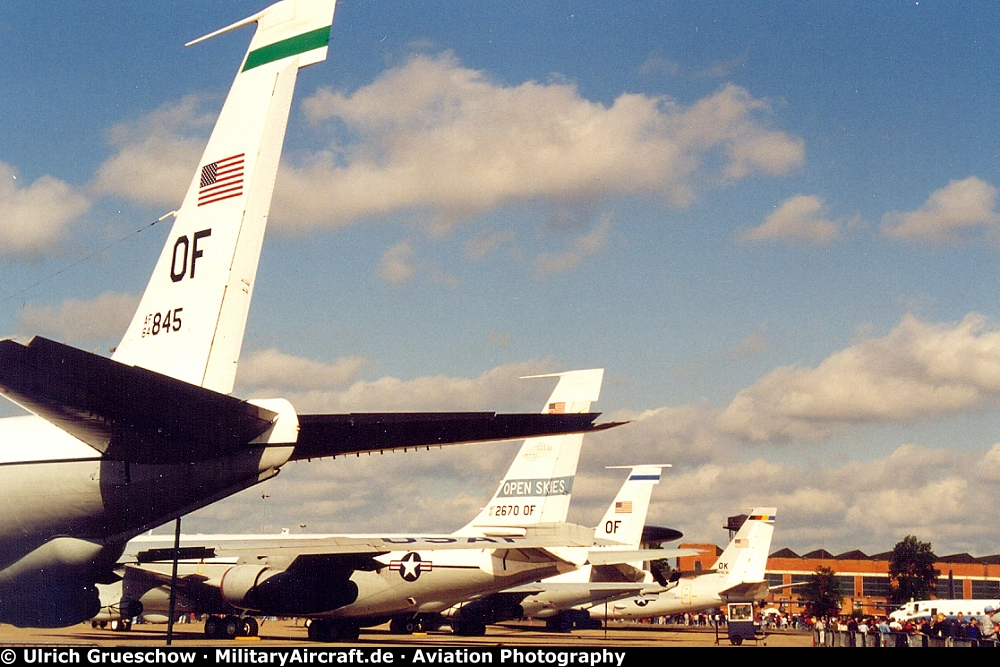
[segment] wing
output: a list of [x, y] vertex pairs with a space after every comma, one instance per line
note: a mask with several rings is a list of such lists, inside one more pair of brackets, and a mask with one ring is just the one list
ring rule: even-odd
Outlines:
[[590, 552], [588, 560], [593, 565], [615, 565], [640, 561], [656, 560], [666, 558], [696, 555], [701, 552], [694, 549], [646, 549], [619, 551], [607, 549], [595, 549]]
[[0, 393], [24, 408], [40, 416], [112, 459], [149, 463], [197, 461], [239, 450], [268, 429], [275, 414], [236, 398], [205, 389], [141, 368], [127, 365], [40, 337], [35, 337], [25, 346], [10, 340], [0, 341]]
[[[329, 535], [309, 537], [219, 535], [215, 536], [191, 535], [182, 538], [179, 559], [186, 560], [231, 559], [246, 562], [267, 562], [282, 561], [290, 563], [300, 556], [332, 556], [348, 558], [354, 556], [373, 557], [399, 551], [424, 551], [466, 549], [522, 549], [526, 550], [573, 547], [590, 547], [593, 543], [593, 530], [579, 525], [566, 523], [540, 523], [511, 530], [504, 534], [472, 536], [451, 535], [429, 536], [339, 536]], [[146, 563], [171, 560], [173, 556], [172, 535], [135, 537], [127, 547], [124, 562]]]
[[584, 592], [591, 591], [601, 594], [602, 599], [616, 595], [625, 596], [656, 594], [667, 590], [672, 587], [664, 587], [655, 583], [641, 582], [553, 582], [542, 581], [506, 589], [504, 593], [518, 593], [535, 594], [547, 591], [560, 592]]
[[[201, 461], [261, 445], [252, 442], [270, 429], [278, 413], [244, 400], [200, 387], [151, 371], [122, 363], [37, 336], [24, 346], [12, 340], [0, 340], [0, 393], [94, 448], [109, 459], [143, 463], [172, 463]], [[376, 413], [301, 416], [297, 442], [268, 442], [276, 446], [296, 444], [292, 460], [298, 460], [367, 452], [602, 430], [619, 424], [593, 425], [598, 414], [503, 414], [476, 412], [472, 413]]]
[[491, 412], [442, 412], [438, 413], [364, 413], [317, 415], [299, 415], [300, 431], [296, 448], [290, 460], [298, 460], [373, 451], [499, 440], [504, 440], [601, 430], [619, 425], [618, 423], [592, 424], [600, 413], [566, 414], [499, 414]]

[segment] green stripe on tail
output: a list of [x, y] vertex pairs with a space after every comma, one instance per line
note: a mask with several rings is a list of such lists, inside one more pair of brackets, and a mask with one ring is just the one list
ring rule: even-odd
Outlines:
[[331, 26], [326, 27], [311, 31], [264, 46], [249, 53], [242, 71], [246, 71], [271, 62], [326, 46], [329, 41]]

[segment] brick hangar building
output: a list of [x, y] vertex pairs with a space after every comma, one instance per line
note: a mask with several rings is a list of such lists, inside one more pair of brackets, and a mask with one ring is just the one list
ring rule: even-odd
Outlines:
[[[889, 568], [890, 552], [868, 555], [858, 550], [834, 555], [822, 549], [799, 555], [786, 548], [770, 554], [766, 567], [766, 577], [770, 586], [805, 582], [822, 566], [834, 571], [843, 599], [842, 613], [849, 614], [858, 611], [867, 615], [880, 615], [886, 613], [887, 597], [890, 589]], [[937, 558], [935, 566], [941, 573], [936, 582], [936, 599], [1000, 599], [1000, 555], [977, 557], [962, 553]], [[680, 570], [693, 571], [708, 570], [723, 551], [715, 544], [695, 544], [685, 543], [679, 547], [700, 550], [699, 555], [677, 558]], [[801, 613], [803, 608], [795, 587], [778, 590], [765, 599], [769, 604], [791, 614]], [[730, 518], [728, 529], [734, 532], [745, 519], [745, 515]]]

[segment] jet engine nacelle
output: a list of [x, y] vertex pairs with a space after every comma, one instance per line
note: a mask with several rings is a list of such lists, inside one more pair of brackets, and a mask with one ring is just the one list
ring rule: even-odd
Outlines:
[[47, 542], [0, 572], [0, 622], [22, 627], [64, 627], [88, 620], [100, 612], [101, 605], [98, 591], [94, 582], [111, 572], [111, 566], [120, 554], [122, 545], [108, 546], [76, 538], [60, 537]]
[[322, 574], [312, 568], [299, 567], [287, 570], [279, 570], [257, 565], [243, 564], [229, 569], [223, 576], [220, 589], [223, 600], [236, 608], [268, 615], [287, 615], [291, 616], [317, 614], [330, 611], [354, 602], [358, 597], [358, 586], [349, 579], [349, 572], [344, 572], [339, 576], [318, 576]]

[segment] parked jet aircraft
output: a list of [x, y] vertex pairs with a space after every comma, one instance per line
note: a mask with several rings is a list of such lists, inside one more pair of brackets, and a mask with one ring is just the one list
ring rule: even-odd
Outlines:
[[[602, 562], [615, 563], [633, 556], [633, 552], [615, 552], [629, 545], [612, 545], [607, 536], [617, 537], [616, 527], [624, 532], [630, 499], [649, 494], [636, 486], [652, 486], [659, 475], [628, 480], [608, 512], [607, 529], [579, 531], [568, 523], [531, 523], [531, 516], [556, 519], [565, 514], [579, 445], [566, 442], [569, 450], [544, 452], [545, 443], [527, 441], [492, 500], [476, 520], [449, 536], [352, 538], [366, 543], [352, 548], [349, 537], [341, 538], [345, 552], [335, 553], [328, 538], [238, 538], [257, 547], [240, 549], [229, 535], [218, 539], [189, 537], [186, 542], [216, 545], [211, 553], [241, 553], [226, 563], [190, 562], [180, 565], [177, 607], [180, 613], [214, 611], [227, 617], [210, 619], [204, 630], [213, 637], [256, 633], [257, 623], [252, 617], [237, 618], [233, 608], [247, 605], [227, 598], [226, 583], [232, 571], [260, 557], [278, 560], [274, 545], [287, 541], [287, 550], [304, 557], [304, 564], [293, 563], [273, 578], [285, 580], [265, 593], [273, 599], [302, 606], [304, 590], [339, 603], [338, 591], [351, 590], [357, 601], [325, 614], [311, 614], [310, 638], [323, 641], [357, 638], [359, 628], [389, 622], [391, 631], [404, 635], [419, 629], [435, 629], [448, 621], [459, 635], [481, 635], [491, 618], [483, 615], [485, 608], [474, 603], [461, 609], [472, 614], [443, 616], [437, 612], [458, 598], [491, 592], [514, 581], [528, 581], [555, 569], [565, 570], [587, 558], [598, 559], [588, 540], [602, 540], [606, 547], [598, 547]], [[169, 567], [165, 564], [139, 563], [127, 566], [124, 579], [125, 602], [112, 601], [98, 621], [122, 623], [121, 612], [132, 613], [139, 609], [138, 600], [147, 618], [165, 619], [169, 601]], [[526, 483], [568, 489], [549, 496], [523, 496], [519, 501], [522, 526], [505, 523], [503, 511], [497, 512], [513, 489]], [[270, 573], [262, 571], [257, 589], [239, 593], [255, 613], [304, 613], [255, 599], [268, 585]], [[345, 585], [328, 577], [336, 561], [357, 569]], [[682, 550], [648, 550], [661, 557], [694, 553]], [[138, 537], [129, 546], [151, 545], [153, 541]], [[386, 552], [405, 540], [409, 551]], [[538, 508], [526, 517], [523, 510], [530, 503]], [[375, 543], [383, 543], [383, 554], [374, 553]], [[570, 440], [572, 435], [547, 441]], [[288, 576], [295, 569], [297, 579]]]
[[594, 611], [613, 619], [640, 619], [710, 609], [732, 602], [747, 602], [760, 599], [767, 595], [769, 589], [764, 574], [776, 513], [776, 508], [759, 508], [754, 510], [710, 570], [706, 573], [680, 579], [677, 586], [652, 596], [642, 595], [596, 607]]
[[[233, 608], [261, 615], [289, 615], [311, 617], [310, 638], [323, 641], [357, 638], [360, 628], [391, 621], [392, 631], [403, 632], [444, 623], [438, 613], [460, 601], [578, 567], [591, 555], [586, 547], [594, 540], [594, 532], [586, 528], [586, 541], [565, 521], [582, 441], [580, 434], [526, 440], [492, 499], [473, 521], [451, 535], [428, 537], [356, 537], [302, 539], [223, 536], [186, 538], [184, 544], [210, 546], [212, 556], [233, 556], [225, 563], [203, 561], [182, 564], [177, 589], [183, 608], [229, 614], [222, 625], [206, 624], [206, 633], [221, 627], [229, 634], [253, 631], [256, 624], [236, 618]], [[125, 567], [123, 609], [130, 614], [139, 608], [133, 601], [139, 601], [145, 611], [163, 613], [170, 566], [143, 562], [137, 553], [137, 563]], [[559, 405], [570, 411], [586, 411], [598, 394], [602, 371], [565, 372], [546, 406]], [[459, 634], [482, 634], [486, 627], [480, 618], [465, 616], [453, 626]], [[130, 551], [165, 545], [164, 538], [139, 538], [130, 543]], [[551, 538], [542, 543], [545, 531]]]
[[287, 461], [351, 453], [593, 430], [593, 414], [507, 415], [484, 413], [301, 415], [284, 399], [246, 401], [227, 395], [232, 389], [297, 71], [325, 59], [336, 0], [284, 0], [208, 37], [256, 22], [256, 30], [136, 313], [111, 360], [38, 337], [23, 345], [11, 340], [0, 341], [0, 393], [34, 414], [0, 421], [0, 622], [23, 626], [66, 626], [92, 617], [100, 607], [95, 583], [108, 580], [128, 538], [274, 476]]
[[897, 621], [909, 621], [924, 618], [933, 618], [937, 613], [942, 613], [951, 618], [957, 617], [958, 613], [962, 613], [965, 618], [979, 617], [984, 615], [986, 606], [1000, 609], [1000, 600], [994, 599], [936, 599], [932, 600], [909, 601], [889, 614], [890, 618]]
[[[632, 596], [642, 591], [657, 592], [664, 590], [642, 567], [643, 559], [663, 558], [653, 550], [639, 550], [653, 486], [659, 483], [662, 468], [671, 466], [665, 465], [620, 466], [632, 471], [595, 530], [595, 538], [605, 540], [607, 544], [595, 547], [591, 552], [589, 561], [579, 569], [529, 584], [498, 592], [449, 611], [445, 616], [456, 617], [475, 615], [485, 624], [520, 618], [544, 618], [550, 628], [569, 629], [575, 626], [583, 628], [601, 624], [592, 620], [588, 611], [574, 607]], [[602, 563], [605, 554], [611, 555], [612, 563]]]

